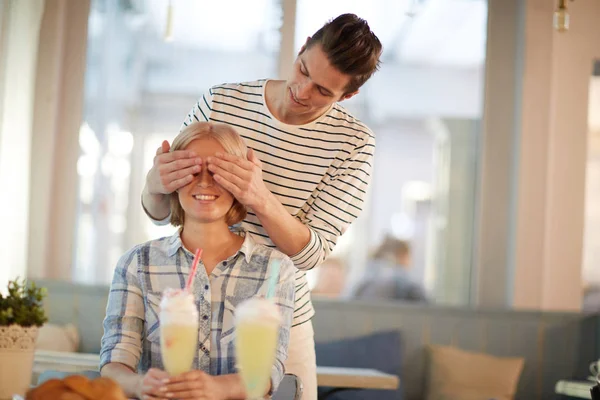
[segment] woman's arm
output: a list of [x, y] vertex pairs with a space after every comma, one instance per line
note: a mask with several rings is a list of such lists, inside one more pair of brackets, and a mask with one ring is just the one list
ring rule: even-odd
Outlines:
[[118, 363], [110, 363], [103, 366], [101, 373], [102, 376], [110, 378], [118, 383], [128, 397], [133, 397], [142, 399], [145, 396], [153, 396], [153, 399], [159, 400], [164, 398], [166, 389], [163, 389], [165, 380], [170, 377], [167, 372], [152, 368], [144, 375], [139, 375], [126, 365]]
[[100, 370], [102, 375], [117, 380], [125, 390], [128, 396], [137, 395], [136, 386], [141, 377], [135, 373], [142, 351], [142, 337], [145, 314], [142, 291], [137, 272], [137, 248], [128, 252], [119, 259], [110, 288], [105, 318], [103, 322], [104, 332], [101, 342], [100, 361]]
[[133, 371], [127, 366], [123, 364], [114, 362], [104, 365], [100, 372], [103, 377], [106, 377], [111, 379], [118, 383], [128, 397], [141, 397], [141, 384], [143, 377]]

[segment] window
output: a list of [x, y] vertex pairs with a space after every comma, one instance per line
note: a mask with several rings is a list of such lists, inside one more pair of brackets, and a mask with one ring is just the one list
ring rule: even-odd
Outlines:
[[[377, 136], [375, 163], [368, 203], [359, 218], [336, 249], [335, 256], [346, 263], [346, 278], [351, 288], [363, 280], [363, 273], [370, 273], [369, 256], [388, 235], [407, 241], [411, 246], [412, 260], [407, 272], [411, 279], [423, 286], [436, 302], [450, 304], [465, 304], [469, 303], [478, 149], [483, 100], [483, 79], [486, 39], [487, 2], [481, 0], [417, 1], [377, 0], [373, 2], [334, 0], [325, 2], [314, 0], [298, 0], [295, 42], [297, 48], [326, 21], [342, 13], [352, 12], [366, 19], [383, 44], [384, 50], [381, 69], [360, 89], [360, 94], [342, 104], [369, 126]], [[318, 277], [325, 269], [319, 268], [312, 273], [311, 284], [318, 287]]]
[[[164, 139], [172, 141], [186, 115], [203, 91], [220, 82], [252, 80], [263, 77], [275, 76], [279, 46], [280, 7], [276, 0], [201, 2], [173, 1], [172, 36], [170, 41], [164, 40], [167, 17], [167, 2], [160, 0], [136, 1], [92, 0], [89, 28], [87, 69], [85, 87], [85, 113], [80, 135], [81, 152], [77, 167], [79, 175], [79, 205], [77, 222], [74, 278], [79, 281], [109, 283], [118, 257], [134, 245], [173, 231], [172, 226], [156, 227], [145, 216], [140, 205], [140, 195], [156, 149]], [[214, 16], [227, 14], [227, 22]]]
[[590, 81], [590, 85], [588, 122], [589, 126], [587, 171], [586, 176], [585, 226], [584, 236], [583, 275], [584, 284], [586, 291], [583, 304], [586, 309], [598, 311], [600, 307], [599, 299], [600, 287], [600, 182], [600, 61], [597, 61], [595, 74]]
[[[362, 278], [372, 252], [388, 235], [408, 241], [413, 253], [407, 274], [443, 304], [465, 304], [469, 302], [476, 174], [483, 99], [483, 76], [486, 40], [487, 2], [480, 0], [418, 1], [377, 0], [370, 2], [355, 0], [297, 0], [294, 39], [295, 54], [310, 34], [328, 20], [344, 12], [353, 12], [367, 20], [384, 45], [382, 69], [361, 89], [360, 94], [341, 104], [370, 126], [377, 136], [376, 158], [370, 191], [364, 211], [340, 241], [333, 257], [348, 266], [343, 271], [350, 285], [335, 290], [346, 291]], [[184, 117], [204, 90], [217, 83], [276, 77], [279, 54], [289, 54], [289, 48], [281, 49], [282, 3], [276, 0], [204, 2], [173, 1], [172, 41], [165, 41], [167, 2], [160, 0], [134, 1], [92, 0], [89, 30], [88, 67], [85, 94], [85, 117], [80, 136], [81, 154], [78, 165], [80, 198], [76, 237], [75, 276], [76, 280], [108, 283], [118, 257], [135, 244], [173, 232], [173, 227], [155, 227], [141, 210], [140, 195], [156, 149], [164, 139], [170, 140], [176, 135]], [[310, 278], [311, 286], [318, 286], [320, 267]], [[226, 23], [218, 16], [227, 15]]]

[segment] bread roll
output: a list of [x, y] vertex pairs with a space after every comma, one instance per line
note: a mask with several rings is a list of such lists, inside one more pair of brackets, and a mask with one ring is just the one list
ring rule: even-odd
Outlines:
[[92, 380], [82, 375], [72, 375], [61, 380], [57, 379], [52, 379], [29, 391], [26, 396], [26, 400], [48, 400], [52, 399], [63, 400], [127, 400], [127, 399], [119, 385], [110, 379], [102, 377]]

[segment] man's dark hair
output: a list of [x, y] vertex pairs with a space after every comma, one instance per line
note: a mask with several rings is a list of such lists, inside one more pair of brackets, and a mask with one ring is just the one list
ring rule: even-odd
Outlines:
[[345, 89], [346, 93], [355, 92], [365, 83], [380, 66], [380, 58], [382, 51], [382, 45], [378, 38], [371, 30], [367, 22], [354, 14], [343, 14], [328, 22], [315, 33], [308, 41], [306, 46], [307, 50], [316, 44], [320, 44], [330, 63], [342, 73], [351, 76], [351, 80]]

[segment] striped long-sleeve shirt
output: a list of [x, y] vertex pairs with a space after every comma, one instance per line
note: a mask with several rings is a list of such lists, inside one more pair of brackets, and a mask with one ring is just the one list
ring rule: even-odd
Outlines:
[[[182, 128], [195, 121], [212, 121], [226, 123], [234, 127], [245, 140], [247, 145], [255, 151], [263, 165], [263, 179], [267, 187], [279, 200], [290, 213], [306, 225], [310, 231], [310, 241], [305, 248], [291, 258], [298, 270], [296, 274], [296, 303], [293, 325], [298, 325], [309, 320], [314, 314], [305, 272], [319, 264], [331, 253], [338, 239], [361, 212], [372, 169], [375, 144], [375, 137], [369, 128], [336, 103], [324, 115], [306, 125], [288, 125], [277, 120], [266, 106], [264, 93], [267, 80], [214, 86], [198, 100], [186, 118]], [[269, 246], [274, 246], [255, 214], [250, 210], [242, 226], [259, 243]], [[168, 223], [169, 218], [156, 223]]]

